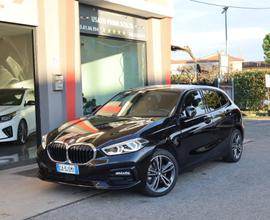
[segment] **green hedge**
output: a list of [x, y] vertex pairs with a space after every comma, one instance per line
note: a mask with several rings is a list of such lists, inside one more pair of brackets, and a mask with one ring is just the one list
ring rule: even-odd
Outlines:
[[251, 110], [255, 111], [263, 109], [267, 107], [263, 105], [263, 101], [268, 98], [267, 97], [267, 90], [265, 84], [265, 74], [270, 74], [270, 70], [261, 71], [263, 70], [247, 70], [249, 71], [244, 71], [235, 73], [231, 76], [234, 78], [235, 98], [235, 103], [243, 110]]

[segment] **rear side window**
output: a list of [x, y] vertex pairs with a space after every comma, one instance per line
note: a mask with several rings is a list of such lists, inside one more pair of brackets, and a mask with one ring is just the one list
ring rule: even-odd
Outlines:
[[228, 102], [227, 98], [221, 92], [213, 90], [204, 90], [202, 91], [204, 96], [205, 102], [210, 111], [213, 111], [218, 109], [223, 106], [227, 104]]

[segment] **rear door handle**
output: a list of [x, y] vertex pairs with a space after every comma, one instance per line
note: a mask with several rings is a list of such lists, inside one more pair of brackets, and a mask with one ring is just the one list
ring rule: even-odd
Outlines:
[[227, 109], [225, 112], [225, 114], [229, 114], [230, 115], [231, 114], [231, 110]]
[[204, 121], [207, 125], [208, 124], [212, 121], [212, 117], [210, 116], [206, 116], [204, 117]]

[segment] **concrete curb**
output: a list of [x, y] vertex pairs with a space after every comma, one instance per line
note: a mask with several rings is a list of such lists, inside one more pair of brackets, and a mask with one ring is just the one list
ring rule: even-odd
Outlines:
[[35, 162], [35, 164], [25, 165], [27, 166], [21, 166], [17, 167], [4, 170], [2, 170], [0, 171], [0, 175], [4, 175], [13, 174], [20, 172], [21, 172], [33, 169], [38, 168], [38, 166]]

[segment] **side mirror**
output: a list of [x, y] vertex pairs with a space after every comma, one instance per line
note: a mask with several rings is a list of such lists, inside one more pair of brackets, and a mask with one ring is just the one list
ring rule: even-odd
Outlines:
[[23, 105], [28, 106], [30, 106], [35, 105], [35, 101], [34, 100], [30, 100]]
[[185, 112], [187, 117], [190, 118], [191, 118], [195, 117], [197, 113], [195, 107], [191, 106], [189, 106], [185, 108]]

